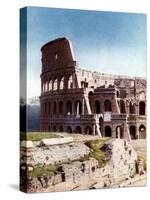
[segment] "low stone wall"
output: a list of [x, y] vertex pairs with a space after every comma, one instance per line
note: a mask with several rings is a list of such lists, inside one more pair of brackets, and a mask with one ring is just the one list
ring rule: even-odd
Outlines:
[[[122, 181], [132, 179], [138, 172], [138, 159], [136, 151], [133, 148], [130, 143], [124, 140], [118, 139], [111, 139], [99, 143], [103, 145], [93, 147], [85, 142], [73, 142], [66, 144], [47, 146], [36, 147], [28, 149], [28, 150], [24, 147], [22, 147], [21, 154], [21, 190], [28, 192], [40, 192], [57, 191], [76, 190], [80, 189], [101, 188], [112, 187], [118, 184]], [[53, 169], [53, 173], [49, 173], [35, 176], [34, 171], [34, 170], [39, 167], [43, 168], [50, 165], [50, 169]], [[106, 157], [102, 156], [101, 161], [97, 155], [99, 151]], [[98, 152], [94, 152], [96, 148]], [[24, 187], [26, 184], [26, 188]], [[144, 168], [143, 171], [144, 174]]]

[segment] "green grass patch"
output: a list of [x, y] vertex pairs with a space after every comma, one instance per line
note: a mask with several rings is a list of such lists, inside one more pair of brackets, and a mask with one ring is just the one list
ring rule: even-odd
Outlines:
[[57, 167], [53, 165], [49, 164], [51, 165], [45, 165], [40, 167], [40, 166], [33, 169], [33, 171], [28, 172], [28, 176], [30, 177], [34, 177], [49, 176], [53, 176], [55, 173], [57, 169]]
[[42, 139], [57, 138], [61, 137], [52, 132], [29, 132], [25, 133], [21, 132], [20, 135], [20, 139], [21, 141], [24, 140], [36, 141], [40, 141]]
[[99, 167], [103, 167], [110, 158], [108, 154], [100, 149], [105, 145], [106, 141], [107, 140], [93, 140], [95, 141], [91, 141], [85, 142], [85, 146], [86, 145], [90, 148], [90, 152], [89, 157], [93, 157], [94, 158], [98, 161], [99, 165]]

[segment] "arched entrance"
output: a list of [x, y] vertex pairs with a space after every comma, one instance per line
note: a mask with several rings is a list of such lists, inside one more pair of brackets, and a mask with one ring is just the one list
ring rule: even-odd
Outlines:
[[61, 77], [59, 81], [60, 81], [59, 84], [59, 88], [61, 91], [64, 87], [64, 77]]
[[69, 89], [73, 88], [73, 79], [72, 75], [70, 75], [68, 76], [67, 85], [68, 90]]
[[77, 126], [75, 130], [75, 133], [82, 133], [81, 127], [79, 126]]
[[145, 115], [145, 102], [143, 101], [142, 100], [139, 104], [139, 115]]
[[139, 139], [146, 139], [146, 127], [142, 124], [141, 126], [140, 124], [139, 131]]
[[66, 105], [67, 109], [67, 115], [73, 114], [72, 113], [72, 103], [69, 99], [69, 101], [67, 101], [67, 107]]
[[67, 133], [72, 133], [72, 129], [69, 125], [67, 128]]
[[105, 126], [105, 137], [111, 137], [112, 135], [112, 131], [110, 127], [111, 126]]
[[135, 103], [134, 105], [131, 101], [130, 104], [129, 108], [130, 114], [135, 114], [136, 113], [135, 108]]
[[53, 132], [56, 132], [56, 126], [53, 126]]
[[85, 130], [85, 133], [88, 135], [92, 135], [92, 130], [90, 126], [87, 126]]
[[105, 100], [104, 105], [104, 109], [107, 113], [107, 111], [112, 111], [111, 102], [110, 100]]
[[63, 126], [60, 126], [59, 128], [59, 132], [63, 132]]
[[100, 113], [100, 103], [97, 99], [95, 102], [95, 113], [98, 114]]
[[136, 127], [132, 125], [131, 127], [130, 125], [130, 133], [131, 139], [136, 139]]
[[59, 114], [63, 114], [63, 102], [61, 100], [59, 103]]

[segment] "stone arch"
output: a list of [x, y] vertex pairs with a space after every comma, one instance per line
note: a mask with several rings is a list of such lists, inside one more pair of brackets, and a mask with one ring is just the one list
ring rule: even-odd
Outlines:
[[120, 125], [116, 127], [116, 138], [120, 138], [123, 139], [123, 130], [122, 125], [121, 127]]
[[120, 100], [120, 112], [122, 113], [126, 113], [125, 102], [122, 100]]
[[83, 114], [82, 113], [82, 104], [80, 100], [77, 100], [75, 104], [75, 110], [77, 115]]
[[145, 102], [144, 101], [140, 101], [139, 104], [139, 115], [145, 115]]
[[110, 126], [105, 126], [105, 137], [111, 137], [112, 135], [112, 131]]
[[52, 103], [48, 102], [48, 115], [52, 114], [51, 113], [51, 104]]
[[47, 82], [45, 80], [43, 83], [43, 92], [46, 92], [47, 90]]
[[68, 99], [66, 106], [66, 111], [67, 115], [73, 114], [72, 113], [72, 102], [69, 100]]
[[49, 90], [50, 92], [53, 88], [52, 87], [52, 80], [50, 80], [48, 84], [49, 85], [48, 88], [49, 86]]
[[131, 125], [129, 130], [130, 132], [131, 139], [136, 139], [136, 127], [133, 125]]
[[58, 88], [57, 89], [58, 83], [58, 81], [56, 77], [53, 81], [53, 90], [57, 90]]
[[44, 115], [47, 115], [47, 102], [45, 102], [44, 105]]
[[53, 126], [53, 132], [56, 132], [57, 130], [56, 126]]
[[50, 124], [48, 127], [48, 132], [52, 131], [51, 130]]
[[59, 101], [59, 114], [63, 114], [63, 101]]
[[146, 128], [142, 123], [139, 127], [139, 139], [146, 139]]
[[95, 102], [95, 112], [96, 114], [100, 114], [100, 103], [97, 99]]
[[105, 100], [104, 105], [104, 109], [107, 113], [107, 111], [112, 111], [112, 108], [111, 101], [107, 99], [108, 100]]
[[60, 126], [59, 128], [59, 132], [63, 132], [63, 126]]
[[72, 133], [72, 129], [69, 125], [67, 128], [67, 133]]
[[130, 102], [129, 106], [129, 110], [130, 114], [136, 114], [135, 104], [131, 102]]
[[82, 130], [80, 126], [77, 126], [75, 130], [75, 133], [82, 133]]
[[60, 90], [64, 89], [64, 77], [62, 76], [59, 81], [59, 88]]
[[73, 88], [73, 78], [72, 74], [70, 74], [67, 79], [67, 88], [69, 89]]
[[54, 116], [55, 115], [57, 111], [57, 104], [55, 100], [54, 102], [53, 106], [54, 104], [53, 111]]
[[85, 133], [88, 135], [92, 135], [92, 130], [90, 126], [87, 126], [85, 129]]

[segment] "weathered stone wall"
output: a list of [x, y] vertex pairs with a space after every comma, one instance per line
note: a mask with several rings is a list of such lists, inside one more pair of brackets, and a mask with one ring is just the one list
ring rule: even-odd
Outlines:
[[[111, 139], [109, 140], [101, 141], [103, 145], [100, 145], [99, 149], [105, 156], [100, 160], [101, 155], [97, 156], [94, 149], [89, 146], [86, 142], [72, 142], [68, 144], [55, 145], [36, 147], [31, 148], [31, 144], [29, 148], [22, 147], [21, 156], [21, 176], [22, 174], [21, 186], [22, 190], [25, 190], [24, 185], [27, 184], [26, 192], [30, 192], [61, 191], [81, 189], [97, 188], [114, 187], [122, 182], [122, 181], [132, 179], [140, 171], [141, 174], [145, 173], [143, 168], [138, 168], [138, 161], [137, 154], [131, 145], [131, 144], [124, 140], [116, 139]], [[31, 176], [30, 172], [32, 173], [35, 168], [48, 166], [50, 165], [57, 167], [53, 174], [40, 175], [36, 176]], [[24, 176], [28, 173], [28, 177]], [[93, 148], [97, 148], [96, 146]]]

